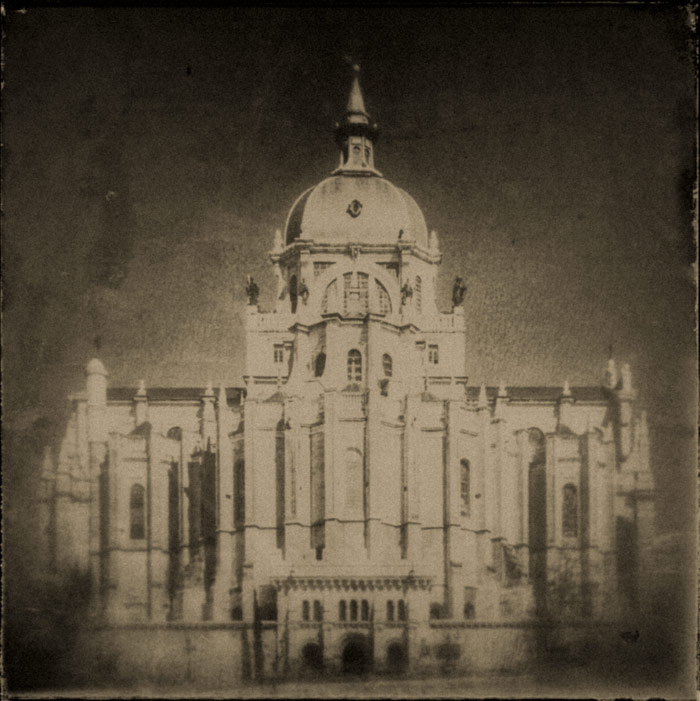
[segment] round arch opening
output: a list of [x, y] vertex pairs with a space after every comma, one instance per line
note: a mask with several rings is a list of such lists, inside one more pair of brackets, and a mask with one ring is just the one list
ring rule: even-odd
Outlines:
[[365, 636], [353, 636], [346, 641], [342, 650], [342, 670], [344, 674], [355, 675], [362, 675], [367, 674], [371, 671], [372, 665], [372, 656], [369, 642]]
[[316, 643], [307, 643], [302, 649], [302, 659], [306, 670], [315, 672], [319, 672], [323, 670], [323, 653], [320, 645]]
[[408, 659], [405, 646], [399, 642], [393, 642], [388, 645], [386, 656], [387, 670], [391, 673], [403, 673], [406, 671], [408, 664]]

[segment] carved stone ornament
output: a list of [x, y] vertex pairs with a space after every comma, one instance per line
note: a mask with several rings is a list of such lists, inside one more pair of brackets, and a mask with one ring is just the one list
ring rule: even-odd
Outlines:
[[348, 207], [346, 211], [351, 217], [355, 218], [359, 216], [362, 210], [362, 203], [355, 199], [348, 205]]

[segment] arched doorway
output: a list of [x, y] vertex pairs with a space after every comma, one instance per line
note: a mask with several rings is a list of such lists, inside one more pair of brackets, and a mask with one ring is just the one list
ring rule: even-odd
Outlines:
[[370, 672], [372, 665], [372, 657], [369, 642], [366, 637], [358, 635], [350, 637], [343, 646], [342, 655], [342, 670], [344, 674], [362, 675]]
[[319, 644], [315, 643], [307, 643], [302, 650], [302, 658], [304, 663], [304, 667], [307, 671], [320, 672], [323, 668], [323, 653]]
[[408, 660], [405, 647], [401, 642], [392, 642], [387, 648], [386, 663], [387, 661], [387, 670], [392, 673], [402, 673], [406, 671]]

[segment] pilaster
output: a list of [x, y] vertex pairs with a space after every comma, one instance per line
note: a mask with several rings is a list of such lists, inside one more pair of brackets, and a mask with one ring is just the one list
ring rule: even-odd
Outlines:
[[234, 585], [235, 571], [234, 525], [233, 502], [234, 496], [233, 473], [234, 468], [233, 449], [229, 434], [233, 429], [233, 418], [228, 407], [225, 388], [222, 386], [219, 391], [217, 406], [217, 495], [217, 513], [218, 517], [217, 538], [217, 574], [214, 591], [213, 619], [219, 621], [230, 620], [231, 599], [230, 595], [231, 589]]

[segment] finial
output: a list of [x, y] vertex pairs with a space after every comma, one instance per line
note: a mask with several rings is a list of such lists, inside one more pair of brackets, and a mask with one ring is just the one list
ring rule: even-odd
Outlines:
[[213, 385], [211, 380], [208, 380], [204, 394], [205, 397], [212, 397], [214, 396]]
[[565, 397], [571, 397], [571, 392], [569, 382], [567, 378], [564, 382], [562, 396]]
[[499, 384], [498, 392], [494, 412], [494, 419], [503, 420], [505, 419], [505, 408], [508, 403], [508, 395], [506, 385], [502, 379]]
[[219, 406], [223, 406], [223, 407], [227, 406], [227, 395], [225, 387], [223, 383], [222, 383], [219, 389], [218, 396], [218, 400]]
[[611, 356], [608, 360], [605, 376], [606, 383], [609, 388], [614, 389], [616, 388], [618, 380], [616, 366], [615, 361]]
[[620, 374], [621, 376], [621, 390], [629, 392], [633, 390], [631, 368], [629, 363], [623, 363]]
[[483, 383], [480, 388], [478, 400], [478, 408], [488, 408], [488, 401], [486, 387]]
[[138, 397], [146, 397], [147, 393], [145, 381], [146, 380], [142, 379], [140, 380], [139, 381], [139, 386], [136, 395]]
[[283, 239], [281, 229], [277, 228], [275, 231], [274, 236], [273, 250], [276, 252], [283, 249]]

